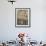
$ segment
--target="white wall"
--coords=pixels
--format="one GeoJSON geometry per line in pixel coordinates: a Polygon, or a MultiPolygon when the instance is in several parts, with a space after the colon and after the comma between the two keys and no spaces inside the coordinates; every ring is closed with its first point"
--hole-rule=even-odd
{"type": "Polygon", "coordinates": [[[24,32],[29,34],[30,36],[31,34],[30,38],[31,36],[31,39],[39,41],[42,40],[46,40],[46,13],[45,4],[45,0],[16,0],[16,4],[15,2],[13,5],[9,2],[6,0],[0,0],[0,40],[15,40],[19,32],[24,32]],[[29,28],[16,28],[15,25],[15,8],[31,8],[31,27],[29,28]]]}

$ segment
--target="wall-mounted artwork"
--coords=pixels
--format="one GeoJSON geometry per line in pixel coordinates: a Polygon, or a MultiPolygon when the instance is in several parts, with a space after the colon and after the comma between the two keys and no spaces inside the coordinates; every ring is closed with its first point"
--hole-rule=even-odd
{"type": "Polygon", "coordinates": [[[31,12],[30,8],[16,8],[15,11],[15,26],[18,27],[30,27],[31,26],[30,23],[31,19],[30,21],[31,13],[31,12]]]}

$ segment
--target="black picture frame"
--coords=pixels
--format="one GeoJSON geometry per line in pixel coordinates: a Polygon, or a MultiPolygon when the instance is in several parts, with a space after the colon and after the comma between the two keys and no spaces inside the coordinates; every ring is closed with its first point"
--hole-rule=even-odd
{"type": "Polygon", "coordinates": [[[31,9],[29,8],[15,8],[15,27],[22,27],[20,28],[25,27],[31,27],[31,9]]]}

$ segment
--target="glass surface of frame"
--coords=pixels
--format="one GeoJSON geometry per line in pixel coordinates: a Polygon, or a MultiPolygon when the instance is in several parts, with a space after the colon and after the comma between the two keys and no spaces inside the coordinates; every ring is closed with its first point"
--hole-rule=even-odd
{"type": "Polygon", "coordinates": [[[31,9],[29,8],[15,8],[15,26],[18,27],[30,27],[31,25],[30,21],[31,21],[30,17],[31,19],[31,9]]]}

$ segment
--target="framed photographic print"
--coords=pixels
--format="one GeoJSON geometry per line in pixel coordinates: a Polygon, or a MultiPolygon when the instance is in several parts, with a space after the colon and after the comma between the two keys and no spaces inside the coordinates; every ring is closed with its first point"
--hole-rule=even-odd
{"type": "Polygon", "coordinates": [[[30,24],[31,18],[30,20],[31,15],[31,11],[30,8],[15,8],[15,26],[18,27],[30,27],[31,25],[30,26],[31,22],[30,24]]]}

